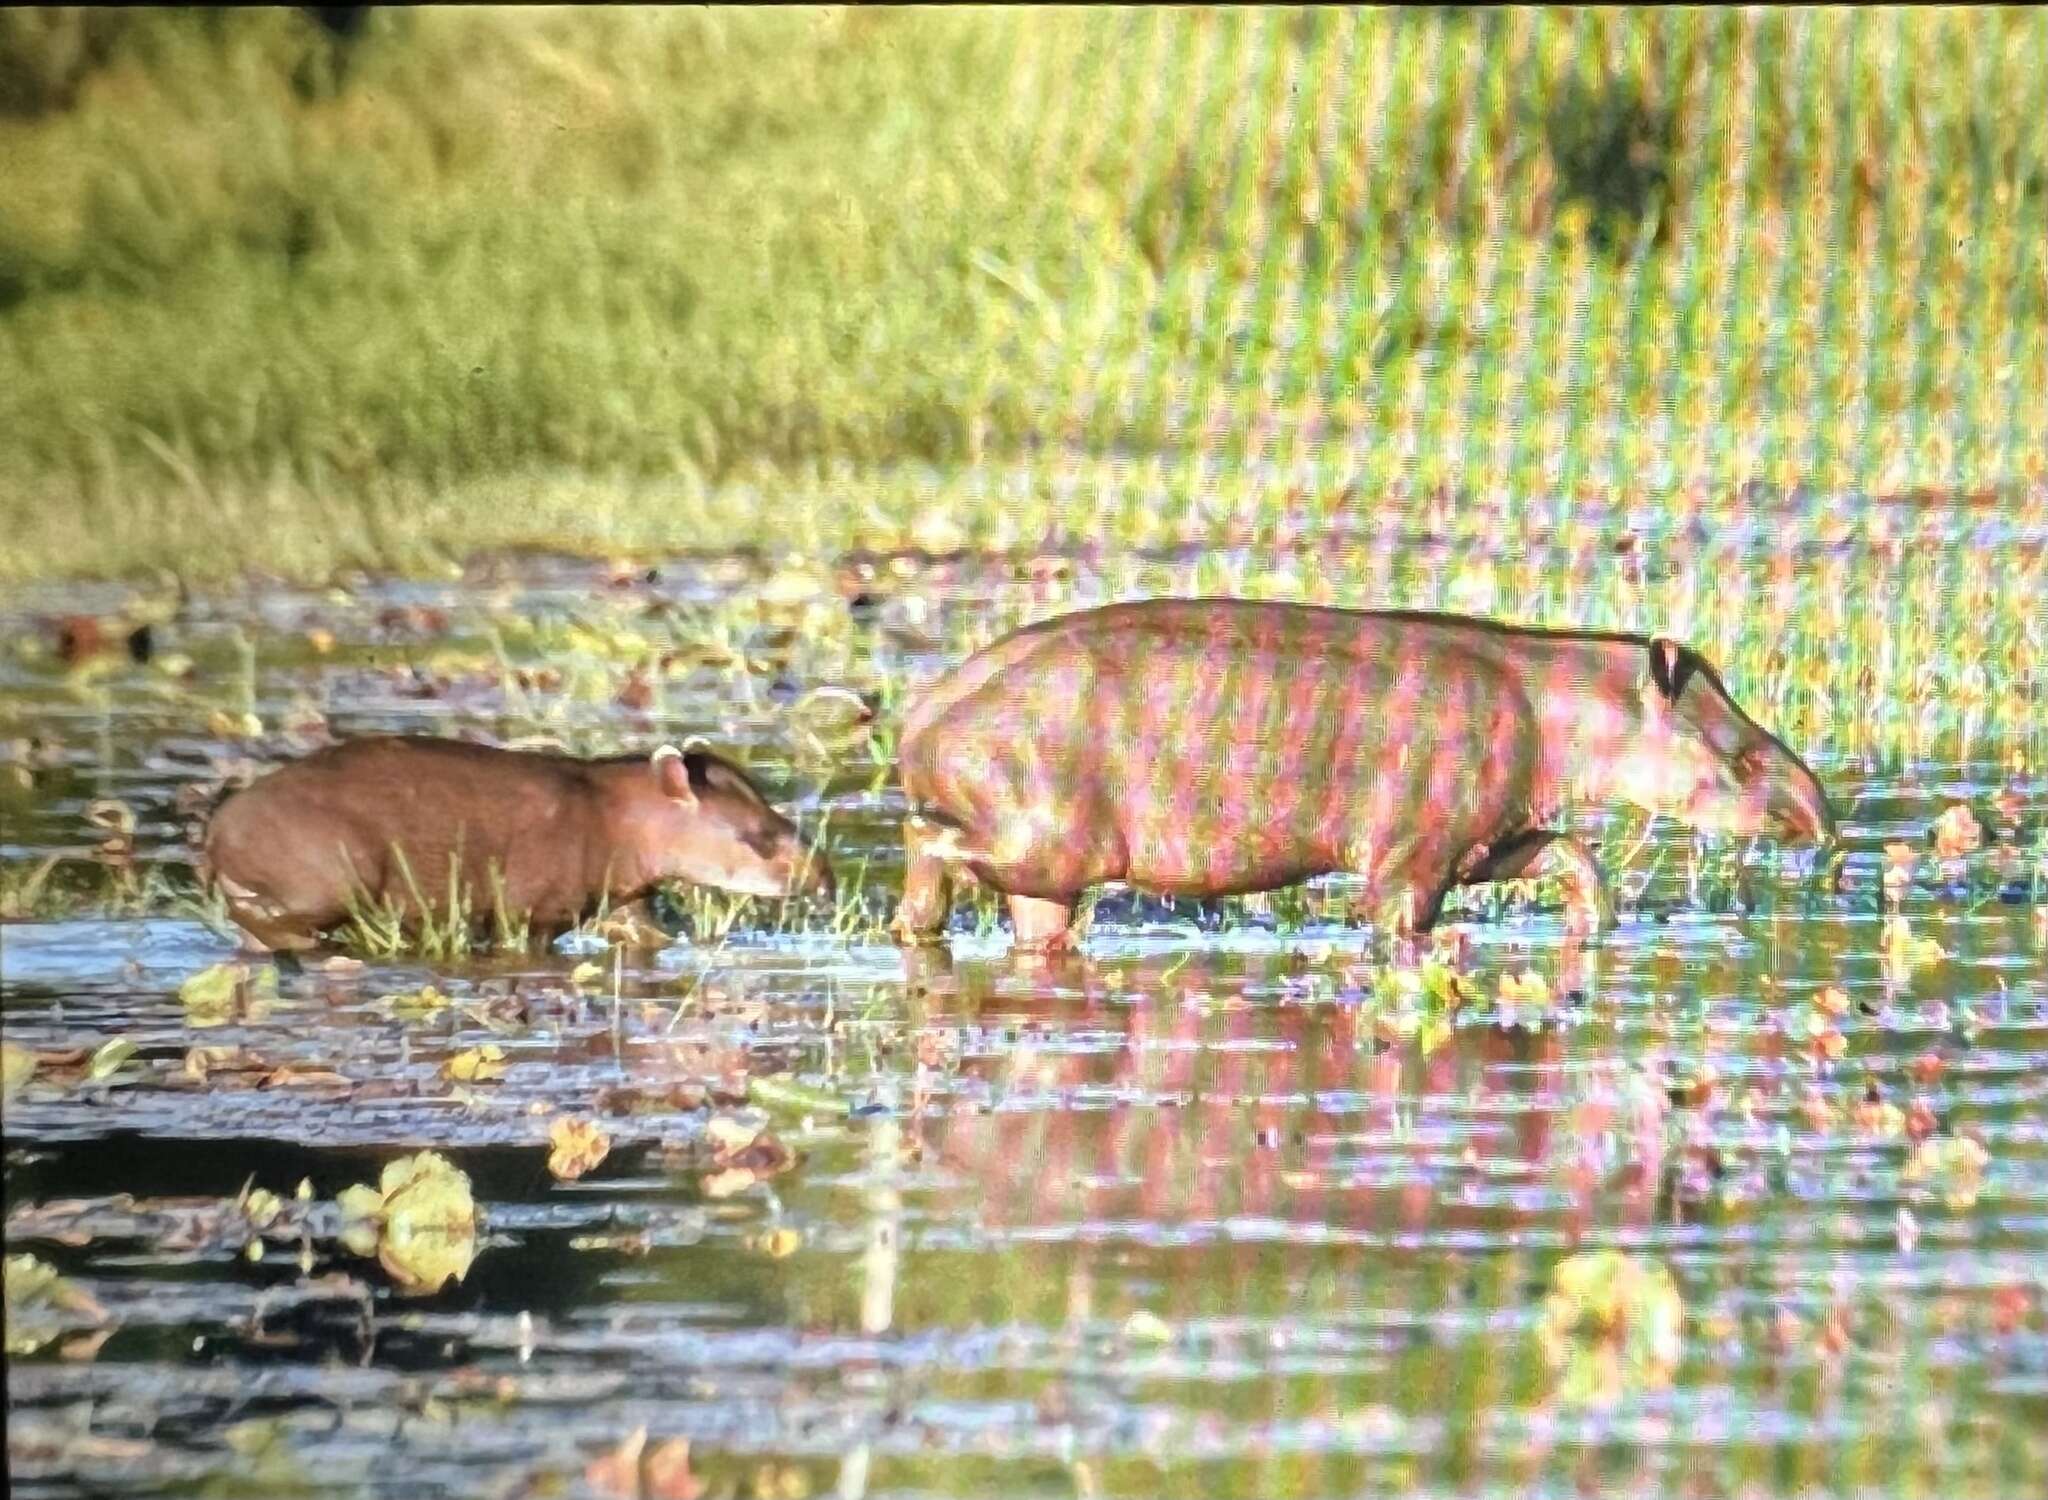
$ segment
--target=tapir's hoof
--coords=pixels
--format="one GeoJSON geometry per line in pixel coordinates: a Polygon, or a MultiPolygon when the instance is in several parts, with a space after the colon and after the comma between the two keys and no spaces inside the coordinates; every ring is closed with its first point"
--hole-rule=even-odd
{"type": "Polygon", "coordinates": [[[1610,902],[1603,900],[1596,903],[1574,902],[1568,905],[1565,912],[1565,926],[1568,935],[1580,938],[1593,938],[1612,931],[1617,925],[1617,916],[1610,902]]]}
{"type": "Polygon", "coordinates": [[[900,946],[916,949],[942,948],[948,946],[946,936],[942,928],[937,926],[925,927],[915,925],[898,918],[890,923],[887,930],[892,940],[900,946]]]}
{"type": "Polygon", "coordinates": [[[1078,951],[1078,942],[1071,931],[1063,930],[1057,933],[1014,938],[1012,945],[1013,954],[1026,957],[1046,958],[1072,954],[1078,951]]]}

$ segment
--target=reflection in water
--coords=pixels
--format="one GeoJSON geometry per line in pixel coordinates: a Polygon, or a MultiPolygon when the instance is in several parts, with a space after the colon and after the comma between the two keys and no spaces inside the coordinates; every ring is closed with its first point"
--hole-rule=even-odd
{"type": "MultiPolygon", "coordinates": [[[[896,1183],[901,1145],[901,1128],[893,1113],[875,1121],[870,1127],[866,1164],[868,1181],[863,1193],[866,1239],[860,1262],[860,1329],[863,1334],[876,1339],[891,1330],[898,1268],[901,1202],[896,1183]]],[[[850,1449],[841,1462],[836,1493],[844,1500],[860,1500],[867,1492],[872,1447],[864,1441],[850,1449]]]]}
{"type": "MultiPolygon", "coordinates": [[[[987,940],[907,954],[826,939],[687,944],[579,985],[568,957],[305,972],[197,1031],[179,985],[230,950],[189,919],[67,921],[0,927],[6,1041],[37,1054],[6,1104],[8,1255],[33,1254],[105,1316],[9,1363],[9,1476],[18,1494],[192,1493],[289,1473],[301,1493],[399,1497],[576,1494],[589,1464],[645,1428],[647,1453],[686,1451],[707,1496],[1565,1494],[2038,1496],[2048,1473],[2048,1000],[2037,876],[2045,790],[1999,748],[1970,763],[1827,767],[1850,833],[1849,890],[1813,893],[1765,864],[1729,881],[1659,828],[1624,888],[1638,907],[1601,943],[1572,951],[1552,919],[1495,912],[1456,930],[1476,996],[1445,1030],[1385,1025],[1371,947],[1357,932],[1147,928],[1135,902],[1071,961],[1024,965],[987,940]],[[423,1297],[317,1234],[312,1271],[194,1229],[310,1179],[316,1206],[426,1149],[461,1167],[474,1193],[474,1263],[423,1297]],[[1616,1253],[1654,1306],[1666,1273],[1683,1309],[1671,1379],[1632,1383],[1599,1305],[1571,1325],[1591,1362],[1578,1378],[1545,1359],[1544,1316],[1569,1256],[1616,1253]],[[747,1079],[788,1074],[771,1122],[795,1163],[718,1199],[703,1192],[707,1119],[748,1109],[747,1079]],[[550,1122],[596,1119],[611,1150],[574,1183],[546,1171],[550,1122]],[[1932,849],[1928,831],[1956,797],[1974,800],[1983,847],[1932,849]],[[451,1058],[498,1046],[503,1074],[452,1080],[451,1058]]],[[[566,563],[509,595],[564,678],[542,726],[480,631],[394,667],[382,607],[461,603],[460,594],[258,595],[247,621],[206,613],[175,641],[209,680],[242,681],[232,629],[259,628],[246,707],[274,730],[318,707],[338,733],[427,727],[634,741],[644,726],[609,720],[618,669],[550,613],[586,607],[593,575],[566,563]],[[335,639],[315,660],[292,637],[315,624],[335,639]]],[[[62,677],[0,659],[0,711],[17,716],[31,787],[6,782],[6,872],[101,841],[87,809],[104,797],[132,808],[132,868],[174,869],[189,792],[238,760],[290,750],[281,734],[229,742],[140,674],[76,695],[62,677]]],[[[874,764],[845,763],[784,785],[883,894],[896,880],[896,810],[874,764]]],[[[664,685],[673,733],[704,730],[780,764],[777,692],[684,662],[664,685]]],[[[905,681],[936,671],[994,617],[965,565],[935,582],[927,640],[891,643],[876,670],[905,681]]],[[[837,679],[847,665],[770,621],[732,644],[797,683],[837,679]]],[[[731,585],[679,566],[631,608],[724,598],[731,585]]]]}

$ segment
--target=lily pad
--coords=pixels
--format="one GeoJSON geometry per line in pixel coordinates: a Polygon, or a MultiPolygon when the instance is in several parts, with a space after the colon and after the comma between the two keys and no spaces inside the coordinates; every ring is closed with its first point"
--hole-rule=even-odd
{"type": "Polygon", "coordinates": [[[1557,1397],[1567,1405],[1610,1405],[1624,1396],[1668,1387],[1682,1355],[1683,1302],[1671,1273],[1663,1266],[1611,1249],[1573,1255],[1558,1264],[1537,1328],[1537,1339],[1557,1381],[1557,1397]]]}
{"type": "Polygon", "coordinates": [[[442,1068],[443,1075],[452,1082],[465,1083],[491,1081],[502,1077],[508,1066],[503,1049],[495,1044],[487,1044],[481,1047],[468,1049],[449,1058],[442,1068]]]}
{"type": "Polygon", "coordinates": [[[37,1056],[33,1051],[10,1043],[0,1043],[0,1096],[12,1097],[33,1077],[37,1064],[37,1056]]]}
{"type": "Polygon", "coordinates": [[[31,1354],[62,1335],[82,1327],[99,1327],[107,1324],[109,1313],[88,1293],[72,1283],[47,1264],[29,1253],[7,1256],[4,1267],[5,1350],[10,1356],[31,1354]]]}
{"type": "Polygon", "coordinates": [[[549,1172],[559,1179],[572,1180],[581,1177],[601,1163],[609,1151],[610,1139],[595,1121],[565,1118],[555,1121],[550,1131],[551,1150],[548,1160],[549,1172]]]}
{"type": "Polygon", "coordinates": [[[439,1291],[449,1279],[462,1280],[476,1252],[476,1212],[468,1177],[439,1154],[431,1151],[397,1159],[386,1166],[375,1189],[360,1185],[345,1190],[337,1200],[343,1220],[341,1240],[357,1254],[374,1253],[403,1290],[422,1295],[439,1291]]]}

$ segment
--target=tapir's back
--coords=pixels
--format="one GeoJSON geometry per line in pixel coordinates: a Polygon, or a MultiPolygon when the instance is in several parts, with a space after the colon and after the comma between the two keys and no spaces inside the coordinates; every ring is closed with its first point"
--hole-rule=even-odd
{"type": "Polygon", "coordinates": [[[907,714],[902,741],[904,778],[914,797],[949,744],[965,740],[988,753],[1025,742],[1047,752],[1064,740],[1114,775],[1127,759],[1229,753],[1234,767],[1251,754],[1344,757],[1347,735],[1407,714],[1419,728],[1433,715],[1463,716],[1475,685],[1497,685],[1497,629],[1455,616],[1369,612],[1270,601],[1163,599],[1109,605],[1037,622],[983,649],[930,687],[907,714]]]}
{"type": "Polygon", "coordinates": [[[1261,601],[1163,600],[1110,606],[1043,621],[997,643],[934,686],[906,725],[900,764],[907,797],[970,830],[996,866],[1045,867],[1044,889],[1125,878],[1160,890],[1269,889],[1319,871],[1345,867],[1362,826],[1457,795],[1449,769],[1486,760],[1485,742],[1504,733],[1513,755],[1514,687],[1487,651],[1486,631],[1450,617],[1404,617],[1261,601]]]}
{"type": "Polygon", "coordinates": [[[293,905],[332,915],[351,879],[375,889],[396,847],[415,871],[437,871],[445,884],[448,858],[458,852],[465,867],[504,863],[512,843],[527,829],[550,824],[577,798],[582,782],[578,763],[560,758],[427,738],[379,736],[334,745],[280,768],[223,801],[209,821],[202,854],[210,872],[293,905]]]}

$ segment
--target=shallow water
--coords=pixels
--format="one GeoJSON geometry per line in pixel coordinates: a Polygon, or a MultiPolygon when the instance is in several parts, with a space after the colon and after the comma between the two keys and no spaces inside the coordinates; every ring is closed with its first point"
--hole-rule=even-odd
{"type": "MultiPolygon", "coordinates": [[[[395,728],[555,734],[586,749],[703,732],[741,747],[887,902],[897,808],[883,757],[800,768],[788,708],[811,685],[916,681],[950,660],[954,618],[1033,585],[963,565],[878,597],[852,634],[799,631],[804,608],[726,611],[769,567],[683,560],[617,585],[597,566],[533,559],[449,586],[357,584],[343,597],[280,589],[184,602],[158,630],[157,660],[84,681],[33,653],[0,664],[0,709],[30,783],[5,788],[7,870],[95,847],[94,798],[134,810],[133,870],[167,870],[170,890],[125,916],[63,915],[0,927],[5,1040],[73,1061],[6,1101],[7,1250],[51,1265],[97,1305],[9,1363],[9,1472],[16,1495],[219,1493],[444,1496],[631,1493],[601,1461],[644,1428],[648,1452],[684,1438],[693,1476],[647,1492],[719,1495],[2040,1495],[2048,1487],[2048,938],[2032,864],[2048,790],[1992,759],[1889,770],[1819,763],[1848,816],[1850,889],[1818,899],[1762,852],[1737,903],[1702,893],[1682,840],[1654,839],[1619,931],[1577,949],[1553,912],[1474,905],[1455,927],[1475,997],[1436,1040],[1388,1023],[1366,934],[1109,897],[1078,960],[1026,965],[964,914],[943,953],[747,932],[610,958],[579,980],[574,953],[306,969],[217,1025],[196,1027],[178,988],[234,948],[179,904],[190,786],[332,734],[395,728]],[[465,1276],[420,1297],[332,1235],[338,1195],[424,1148],[468,1174],[482,1224],[465,1276]],[[1606,1247],[1669,1273],[1683,1309],[1675,1368],[1654,1380],[1582,1338],[1553,1361],[1537,1332],[1562,1259],[1606,1247]],[[2021,863],[2000,875],[1980,850],[1958,885],[1930,858],[1902,905],[1918,953],[1890,959],[1878,886],[1885,842],[1918,840],[1949,802],[2012,788],[2021,863]],[[599,627],[738,649],[746,670],[683,665],[637,711],[614,698],[632,646],[516,632],[572,613],[599,627]],[[704,1158],[713,1120],[765,1121],[795,1160],[722,1197],[704,1158]],[[258,1261],[229,1206],[249,1183],[289,1200],[303,1178],[312,1190],[304,1240],[271,1240],[258,1261]],[[563,1114],[601,1121],[611,1152],[577,1181],[548,1172],[549,1124],[563,1114]],[[1980,1172],[1914,1177],[1914,1137],[1981,1142],[1980,1172]],[[1827,985],[1846,993],[1840,1057],[1818,1055],[1807,1028],[1827,985]],[[503,1049],[500,1077],[458,1085],[442,1064],[486,1045],[503,1049]],[[137,1049],[107,1080],[79,1079],[77,1059],[118,1037],[137,1049]],[[557,663],[564,680],[523,686],[496,662],[490,626],[513,660],[557,663]],[[1503,976],[1542,976],[1544,1004],[1498,1002],[1503,976]],[[431,981],[448,1002],[422,1011],[389,1003],[431,981]],[[246,741],[211,718],[249,710],[264,732],[246,741]],[[747,1102],[750,1077],[812,1091],[747,1102]]],[[[121,594],[20,600],[10,632],[39,611],[118,608],[121,594]]]]}

